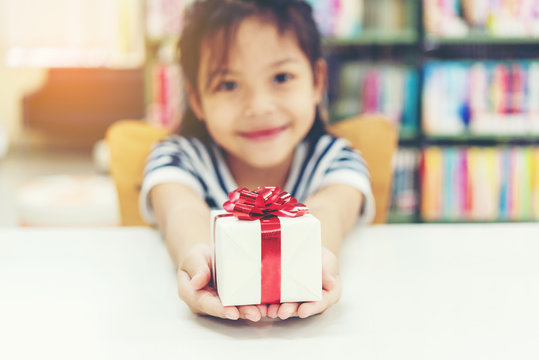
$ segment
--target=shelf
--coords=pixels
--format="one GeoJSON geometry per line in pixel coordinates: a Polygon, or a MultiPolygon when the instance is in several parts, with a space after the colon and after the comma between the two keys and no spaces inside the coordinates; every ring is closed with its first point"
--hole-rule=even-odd
{"type": "Polygon", "coordinates": [[[371,30],[366,30],[358,38],[323,38],[323,45],[331,47],[338,46],[350,46],[373,45],[412,45],[416,43],[418,39],[418,36],[416,31],[412,29],[404,29],[397,32],[383,32],[371,30]]]}
{"type": "Polygon", "coordinates": [[[387,223],[412,223],[417,222],[417,216],[414,214],[405,214],[395,211],[390,211],[388,214],[387,223]]]}
{"type": "Polygon", "coordinates": [[[539,134],[533,135],[489,135],[467,134],[460,134],[456,135],[425,135],[424,138],[427,141],[453,141],[457,143],[461,144],[466,141],[473,141],[496,142],[506,143],[509,142],[517,142],[521,141],[532,142],[539,141],[539,134]]]}
{"type": "Polygon", "coordinates": [[[419,132],[418,131],[400,130],[399,133],[399,140],[407,141],[411,141],[418,140],[419,136],[419,132]]]}
{"type": "Polygon", "coordinates": [[[478,224],[501,223],[537,223],[538,219],[518,219],[514,220],[504,219],[478,220],[469,220],[457,219],[451,220],[447,219],[443,220],[439,219],[440,220],[428,220],[421,217],[419,222],[429,224],[478,224]]]}
{"type": "Polygon", "coordinates": [[[444,44],[518,44],[539,44],[539,37],[503,37],[493,36],[483,31],[473,30],[465,37],[447,37],[447,38],[426,34],[425,37],[425,42],[444,44]]]}

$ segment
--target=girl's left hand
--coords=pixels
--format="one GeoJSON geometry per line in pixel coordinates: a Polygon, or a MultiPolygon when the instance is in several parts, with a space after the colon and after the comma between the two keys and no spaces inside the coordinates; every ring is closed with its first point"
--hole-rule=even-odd
{"type": "Polygon", "coordinates": [[[338,302],[340,298],[342,290],[341,283],[341,279],[337,257],[327,248],[323,247],[322,250],[322,300],[314,302],[294,303],[271,304],[267,307],[267,317],[274,318],[286,319],[290,317],[296,317],[305,318],[316,314],[321,313],[331,306],[338,302]]]}

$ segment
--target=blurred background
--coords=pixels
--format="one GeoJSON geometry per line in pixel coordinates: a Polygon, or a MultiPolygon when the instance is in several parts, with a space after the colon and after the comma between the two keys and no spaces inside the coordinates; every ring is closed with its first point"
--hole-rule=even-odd
{"type": "MultiPolygon", "coordinates": [[[[395,158],[390,222],[535,221],[539,219],[539,0],[310,0],[324,38],[324,52],[329,64],[330,79],[325,106],[330,121],[339,121],[358,114],[381,113],[400,128],[399,151],[395,158]]],[[[117,121],[131,119],[173,131],[180,124],[185,101],[176,47],[181,29],[181,13],[189,0],[0,0],[0,226],[121,225],[115,188],[109,173],[109,154],[104,139],[107,128],[117,121]]]]}

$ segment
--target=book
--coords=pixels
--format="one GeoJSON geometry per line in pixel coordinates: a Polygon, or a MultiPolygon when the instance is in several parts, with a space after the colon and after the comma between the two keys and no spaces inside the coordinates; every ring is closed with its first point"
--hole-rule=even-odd
{"type": "Polygon", "coordinates": [[[539,133],[539,61],[478,61],[470,62],[462,61],[430,62],[426,64],[424,72],[425,81],[422,94],[423,102],[423,124],[426,135],[450,135],[454,136],[462,134],[483,135],[526,136],[539,133]]]}

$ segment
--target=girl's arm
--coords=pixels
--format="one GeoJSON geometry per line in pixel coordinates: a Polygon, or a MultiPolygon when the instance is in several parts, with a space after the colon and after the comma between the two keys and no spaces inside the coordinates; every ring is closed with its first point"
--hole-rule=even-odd
{"type": "Polygon", "coordinates": [[[356,222],[363,203],[363,194],[357,189],[349,185],[336,184],[325,186],[305,201],[310,213],[319,219],[322,225],[322,245],[336,255],[339,253],[342,240],[350,230],[356,222]]]}
{"type": "Polygon", "coordinates": [[[177,183],[165,183],[154,187],[151,191],[150,196],[151,201],[158,227],[165,240],[170,255],[177,269],[178,268],[189,250],[196,244],[209,244],[210,238],[209,224],[210,212],[208,207],[193,190],[184,185],[177,183]]]}
{"type": "Polygon", "coordinates": [[[325,186],[305,201],[310,213],[321,221],[322,251],[322,281],[323,293],[322,300],[315,302],[274,304],[268,307],[268,316],[272,318],[278,317],[285,319],[291,316],[307,317],[324,311],[338,301],[341,295],[341,280],[337,256],[340,250],[342,240],[357,220],[364,198],[363,194],[357,189],[347,185],[336,184],[325,186]]]}
{"type": "Polygon", "coordinates": [[[208,207],[192,189],[184,185],[176,183],[165,183],[154,187],[151,191],[150,198],[159,229],[163,235],[170,255],[177,269],[178,281],[178,290],[180,298],[186,302],[192,312],[199,314],[207,314],[218,317],[233,319],[243,318],[255,321],[266,315],[266,306],[243,306],[237,307],[231,306],[223,307],[211,283],[210,211],[208,207]]]}

